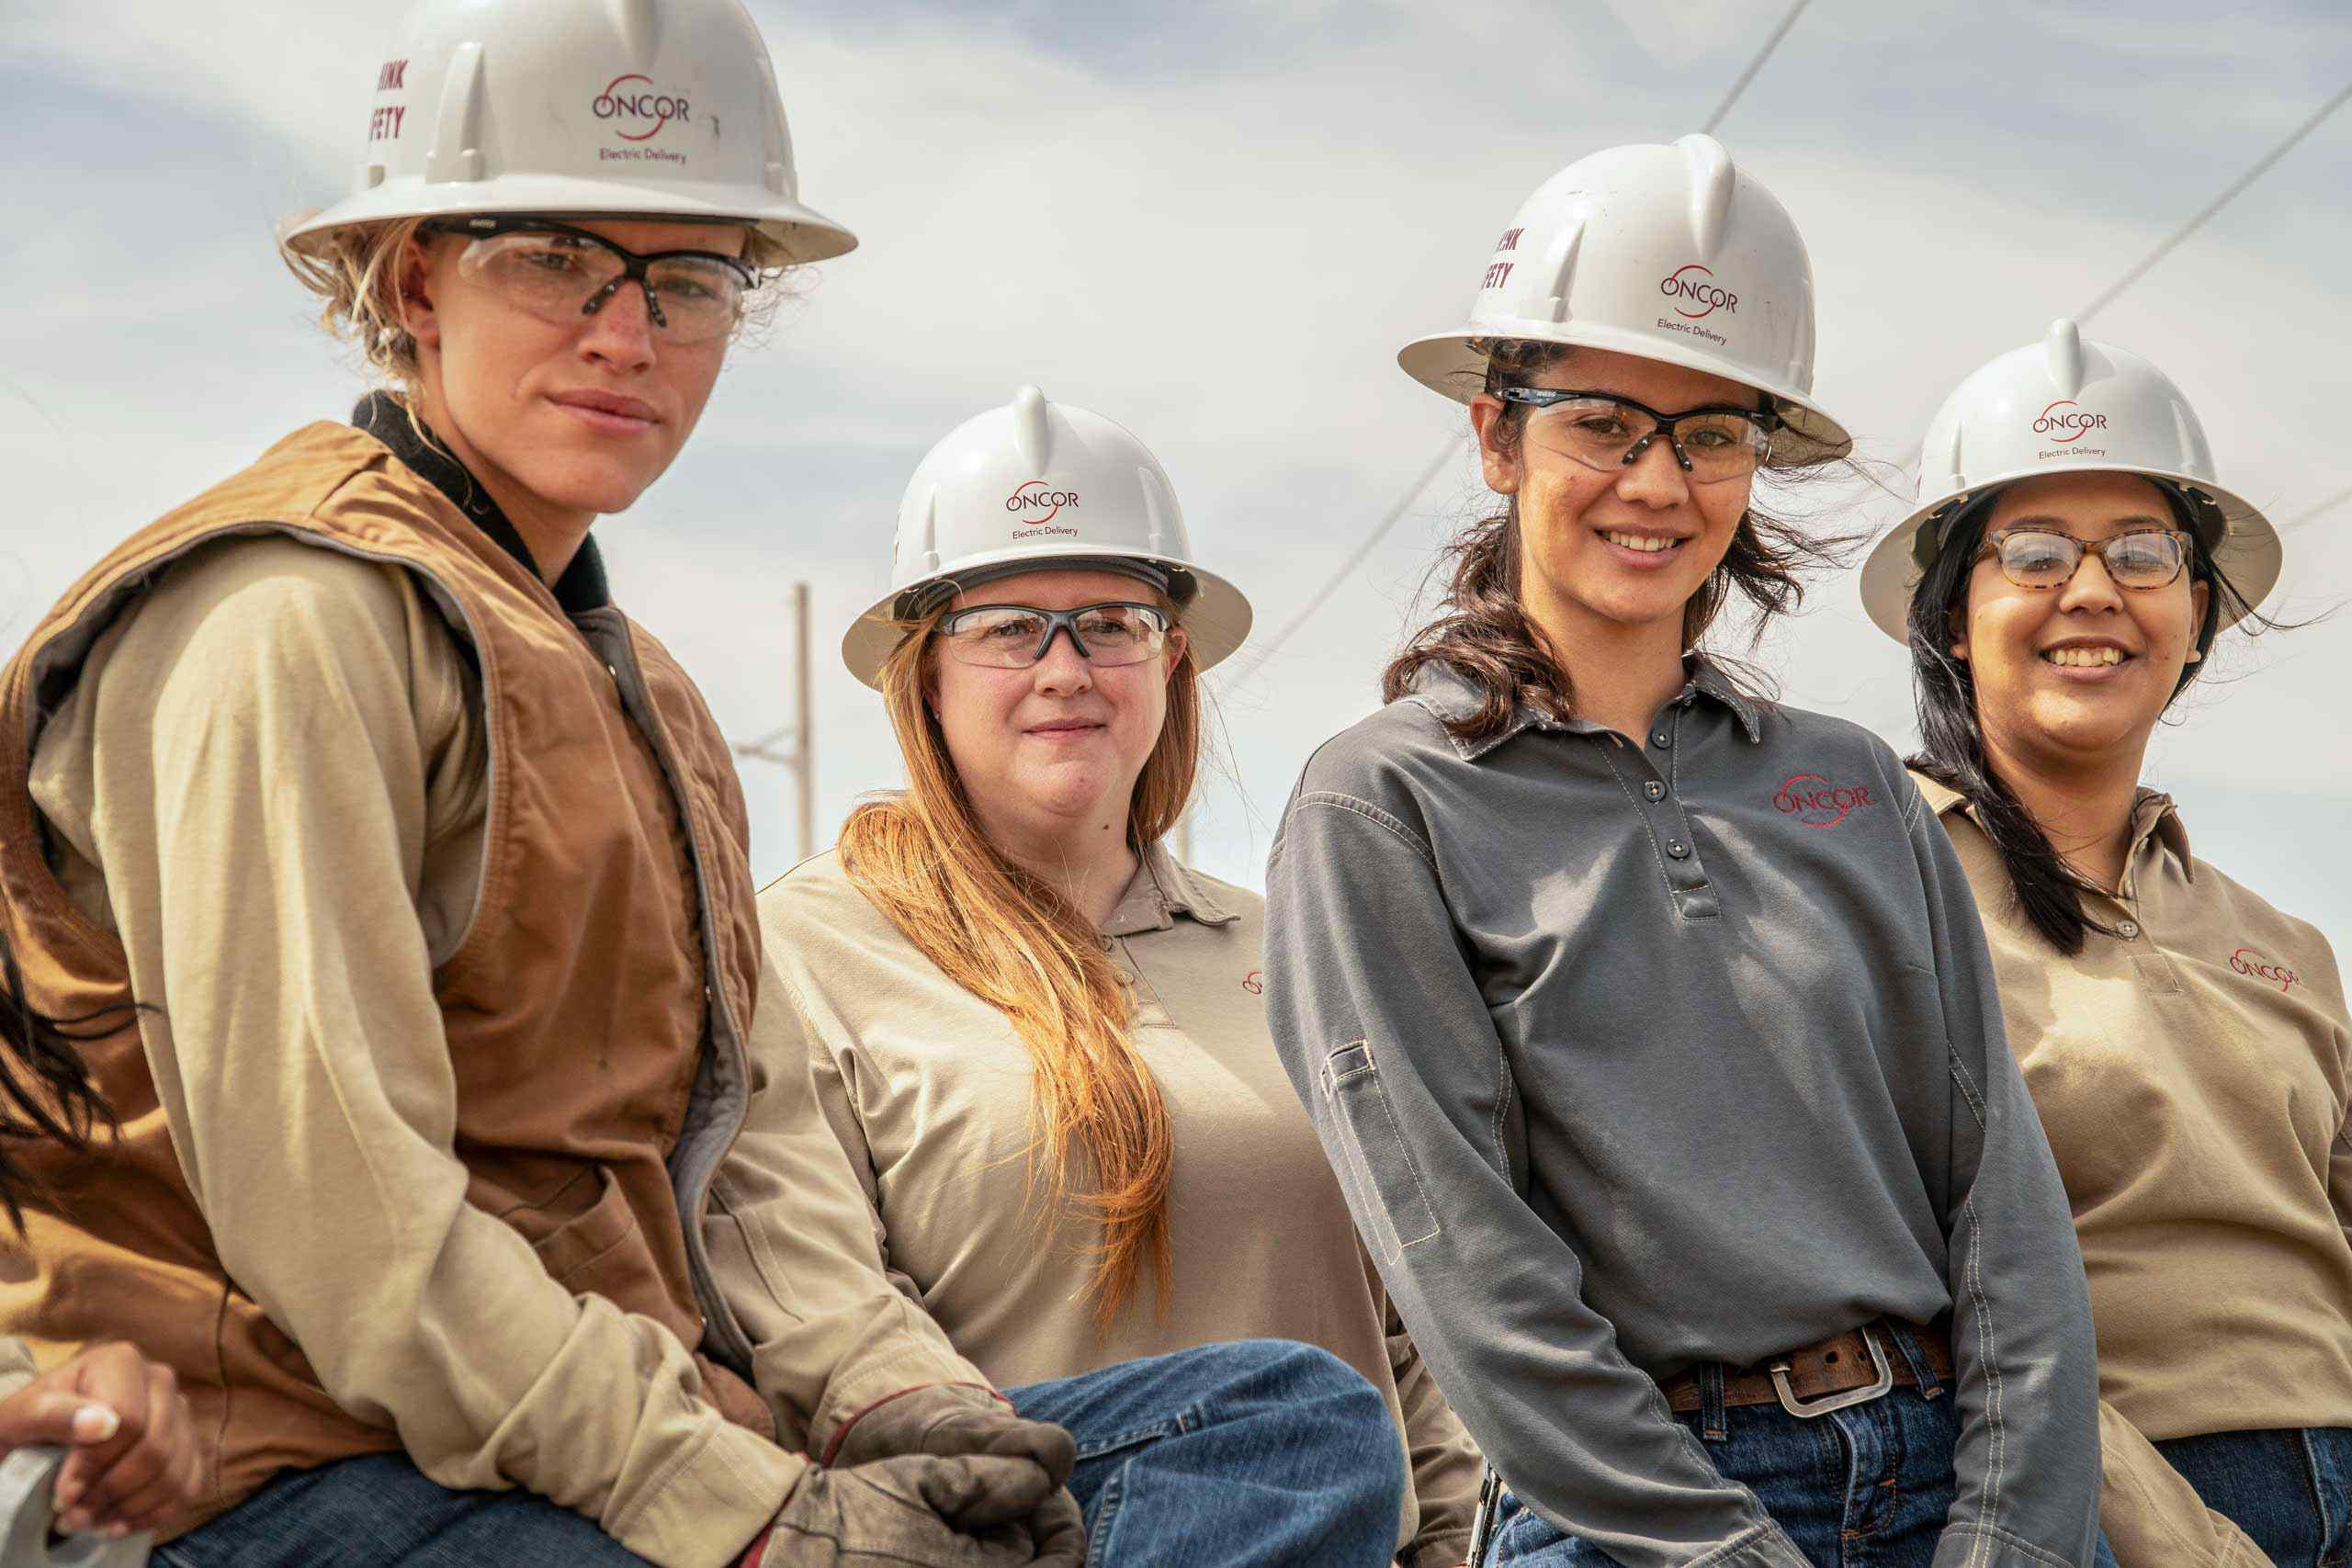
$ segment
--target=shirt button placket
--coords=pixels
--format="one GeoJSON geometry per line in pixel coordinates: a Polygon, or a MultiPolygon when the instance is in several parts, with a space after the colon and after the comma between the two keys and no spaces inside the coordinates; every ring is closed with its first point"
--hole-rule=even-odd
{"type": "Polygon", "coordinates": [[[1697,855],[1688,819],[1668,780],[1659,776],[1654,753],[1672,750],[1679,708],[1662,714],[1648,737],[1648,747],[1635,747],[1632,752],[1645,775],[1638,786],[1642,816],[1665,866],[1669,890],[1679,911],[1687,919],[1704,918],[1719,912],[1713,892],[1697,855]]]}

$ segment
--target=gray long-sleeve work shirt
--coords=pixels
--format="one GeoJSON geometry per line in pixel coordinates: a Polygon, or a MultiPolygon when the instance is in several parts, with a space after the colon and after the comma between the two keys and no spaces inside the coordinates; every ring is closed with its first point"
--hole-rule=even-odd
{"type": "Polygon", "coordinates": [[[1851,723],[1747,700],[1704,663],[1640,739],[1522,711],[1501,737],[1458,743],[1439,722],[1473,707],[1468,683],[1443,669],[1315,754],[1286,809],[1269,867],[1268,998],[1276,1041],[1399,1308],[1448,1398],[1520,1499],[1632,1568],[1803,1568],[1804,1560],[1747,1489],[1726,1481],[1667,1408],[1657,1382],[1701,1359],[1747,1366],[1885,1314],[1922,1324],[1951,1313],[1960,1422],[1957,1487],[1937,1568],[2088,1563],[2099,1487],[2095,1348],[2085,1280],[2060,1179],[2005,1038],[1975,903],[1948,840],[1885,744],[1851,723]]]}

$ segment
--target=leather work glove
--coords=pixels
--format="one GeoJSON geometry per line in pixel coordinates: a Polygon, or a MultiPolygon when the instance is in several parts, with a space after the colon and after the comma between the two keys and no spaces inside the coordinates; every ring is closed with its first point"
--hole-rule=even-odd
{"type": "MultiPolygon", "coordinates": [[[[1062,1427],[1023,1418],[995,1391],[971,1383],[940,1383],[915,1386],[882,1400],[851,1419],[828,1446],[827,1462],[854,1466],[899,1455],[985,1456],[1028,1461],[1042,1469],[1051,1486],[1025,1524],[1042,1551],[1071,1551],[1070,1562],[1082,1561],[1084,1529],[1083,1513],[1065,1487],[1077,1460],[1074,1440],[1062,1427]]],[[[1040,1561],[1060,1562],[1060,1556],[1041,1556],[1040,1561]]]]}
{"type": "Polygon", "coordinates": [[[1032,1525],[1045,1502],[1062,1494],[1043,1469],[1025,1459],[983,1455],[956,1457],[903,1456],[833,1471],[812,1465],[804,1471],[774,1522],[739,1560],[739,1568],[1080,1568],[1084,1558],[1082,1526],[1075,1516],[1052,1537],[1035,1533],[1032,1525]]]}
{"type": "Polygon", "coordinates": [[[921,1384],[879,1401],[851,1419],[833,1439],[825,1457],[829,1464],[853,1465],[902,1454],[1010,1456],[1031,1459],[1047,1472],[1057,1488],[1066,1484],[1075,1463],[1075,1444],[1069,1434],[1060,1427],[1023,1418],[993,1391],[971,1383],[921,1384]]]}

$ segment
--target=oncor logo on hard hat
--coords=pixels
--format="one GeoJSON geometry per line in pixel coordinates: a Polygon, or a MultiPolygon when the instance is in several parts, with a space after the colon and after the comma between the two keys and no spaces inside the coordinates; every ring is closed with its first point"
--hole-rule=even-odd
{"type": "Polygon", "coordinates": [[[2092,430],[2104,430],[2109,423],[2105,414],[2082,412],[2072,400],[2059,400],[2049,404],[2030,426],[2035,434],[2054,434],[2068,438],[2078,437],[2092,430]]]}
{"type": "Polygon", "coordinates": [[[658,134],[673,118],[683,122],[690,119],[688,99],[654,91],[650,77],[636,73],[616,76],[594,101],[593,111],[599,119],[621,118],[636,122],[653,121],[650,128],[636,133],[616,130],[622,140],[639,142],[658,134]]]}
{"type": "Polygon", "coordinates": [[[1703,307],[1694,311],[1676,304],[1677,312],[1688,319],[1702,319],[1719,308],[1736,313],[1738,297],[1713,283],[1711,270],[1699,263],[1687,265],[1660,280],[1660,294],[1681,300],[1690,300],[1703,307]]]}
{"type": "Polygon", "coordinates": [[[1079,495],[1073,491],[1046,489],[1044,479],[1033,479],[1019,486],[1004,502],[1005,510],[1017,515],[1023,527],[1035,526],[1049,521],[1065,506],[1075,508],[1079,505],[1079,495]]]}

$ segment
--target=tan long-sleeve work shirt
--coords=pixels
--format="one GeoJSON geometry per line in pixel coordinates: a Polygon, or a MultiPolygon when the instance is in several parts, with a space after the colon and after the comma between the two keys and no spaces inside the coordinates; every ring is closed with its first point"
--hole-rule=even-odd
{"type": "Polygon", "coordinates": [[[2116,897],[2086,895],[2089,913],[2114,934],[2092,933],[2080,955],[2062,955],[2025,919],[2005,865],[1959,795],[1915,774],[1951,837],[1982,909],[2009,1039],[2056,1158],[2073,1212],[2093,1301],[2101,1376],[2102,1524],[2123,1568],[2258,1568],[2266,1557],[2231,1520],[2209,1509],[2153,1444],[2163,1439],[2233,1430],[2352,1425],[2352,1034],[2337,965],[2325,937],[2191,854],[2184,825],[2167,795],[2142,793],[2126,871],[2116,897]]]}
{"type": "Polygon", "coordinates": [[[1079,1213],[1040,1214],[1025,1175],[1032,1137],[1033,1057],[1001,1012],[946,976],[863,896],[831,852],[806,863],[761,895],[762,933],[779,984],[764,997],[752,1033],[756,1055],[777,1063],[795,1054],[813,1064],[819,1098],[872,1202],[892,1274],[989,1379],[1008,1388],[1216,1341],[1272,1336],[1321,1346],[1365,1374],[1388,1402],[1411,1466],[1398,1551],[1408,1568],[1451,1568],[1464,1560],[1480,1468],[1477,1454],[1391,1308],[1311,1127],[1272,1046],[1262,1005],[1262,899],[1186,869],[1152,851],[1101,931],[1136,997],[1138,1044],[1165,1100],[1175,1154],[1169,1203],[1173,1279],[1164,1312],[1155,1310],[1149,1279],[1107,1336],[1098,1337],[1085,1290],[1100,1230],[1079,1213]]]}
{"type": "Polygon", "coordinates": [[[176,1153],[220,1253],[346,1410],[384,1425],[424,1472],[449,1487],[525,1486],[587,1514],[628,1547],[659,1564],[717,1568],[767,1522],[807,1461],[796,1452],[885,1393],[965,1371],[945,1341],[882,1277],[863,1196],[812,1100],[807,1072],[753,1069],[749,1119],[715,1177],[705,1238],[718,1292],[744,1330],[778,1442],[720,1417],[688,1348],[662,1325],[557,1284],[522,1235],[467,1201],[467,1172],[451,1149],[457,1090],[432,977],[470,919],[481,885],[489,771],[476,677],[411,573],[302,543],[258,538],[213,548],[178,566],[105,632],[40,741],[31,782],[58,875],[85,914],[117,934],[153,1010],[141,1024],[176,1153]],[[239,747],[298,761],[245,788],[239,747]],[[185,908],[210,912],[199,926],[173,917],[185,908]]]}

